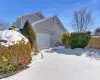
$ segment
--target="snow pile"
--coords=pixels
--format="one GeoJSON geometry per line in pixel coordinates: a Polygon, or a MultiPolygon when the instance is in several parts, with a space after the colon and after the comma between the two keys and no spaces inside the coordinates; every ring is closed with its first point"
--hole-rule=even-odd
{"type": "Polygon", "coordinates": [[[91,57],[89,58],[100,60],[100,50],[92,49],[88,48],[82,49],[83,48],[78,48],[74,49],[68,48],[65,49],[65,48],[61,46],[59,47],[54,48],[55,51],[60,54],[73,55],[79,56],[83,55],[87,57],[91,57]]]}
{"type": "Polygon", "coordinates": [[[88,52],[85,52],[81,55],[84,55],[91,58],[91,59],[95,59],[100,60],[100,54],[96,52],[86,51],[88,52]]]}
{"type": "Polygon", "coordinates": [[[18,32],[11,30],[3,30],[5,31],[1,31],[0,34],[0,40],[4,40],[8,42],[0,42],[0,45],[7,47],[10,45],[12,45],[20,43],[21,40],[24,40],[25,44],[28,42],[28,39],[18,32]]]}

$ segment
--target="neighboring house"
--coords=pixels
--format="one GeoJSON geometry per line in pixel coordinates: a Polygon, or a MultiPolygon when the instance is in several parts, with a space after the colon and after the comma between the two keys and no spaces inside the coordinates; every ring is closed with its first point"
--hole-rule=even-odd
{"type": "Polygon", "coordinates": [[[57,15],[54,15],[55,16],[47,17],[46,19],[45,17],[39,12],[39,15],[36,15],[36,14],[38,14],[38,13],[33,13],[33,14],[31,14],[31,17],[29,18],[28,16],[30,16],[30,15],[26,15],[26,17],[24,16],[24,18],[22,18],[23,16],[22,16],[17,19],[17,21],[16,21],[16,25],[20,25],[20,26],[18,26],[18,28],[22,28],[25,22],[26,22],[26,20],[29,20],[29,21],[32,25],[37,37],[37,42],[40,49],[46,49],[47,48],[55,47],[55,45],[58,41],[61,41],[61,36],[62,34],[67,32],[57,15]],[[19,19],[21,19],[21,21],[18,22],[19,19]],[[36,15],[36,16],[33,17],[32,15],[36,15]],[[21,23],[22,20],[22,23],[21,23]],[[42,15],[40,16],[40,15],[42,15]],[[41,17],[41,16],[43,16],[41,17]],[[27,18],[28,17],[28,18],[27,18]]]}

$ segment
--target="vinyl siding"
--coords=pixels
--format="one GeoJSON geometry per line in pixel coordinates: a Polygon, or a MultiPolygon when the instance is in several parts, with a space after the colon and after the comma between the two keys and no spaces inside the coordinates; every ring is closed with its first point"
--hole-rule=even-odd
{"type": "Polygon", "coordinates": [[[21,28],[21,19],[19,17],[16,21],[16,26],[19,28],[21,28]]]}
{"type": "Polygon", "coordinates": [[[16,20],[16,24],[18,27],[19,28],[23,27],[26,21],[28,20],[31,24],[35,22],[45,18],[41,13],[34,13],[29,15],[23,16],[18,17],[17,22],[16,20]],[[22,19],[22,23],[21,21],[22,19]]]}
{"type": "Polygon", "coordinates": [[[41,13],[39,14],[40,13],[37,13],[33,14],[20,17],[17,19],[16,23],[18,26],[18,28],[24,27],[23,26],[25,24],[26,20],[30,20],[29,21],[32,25],[35,32],[36,33],[40,33],[49,34],[50,36],[50,47],[54,47],[57,42],[60,41],[61,41],[61,35],[66,32],[67,32],[63,25],[57,16],[53,16],[51,17],[45,18],[41,13]],[[54,20],[55,17],[58,19],[58,23],[55,23],[54,20]],[[22,19],[22,22],[21,21],[22,19]],[[21,25],[22,24],[22,27],[21,25]]]}
{"type": "Polygon", "coordinates": [[[53,18],[52,16],[52,18],[50,18],[41,22],[37,23],[33,25],[34,31],[37,33],[41,33],[50,34],[50,38],[51,36],[50,41],[50,46],[53,47],[55,46],[56,42],[60,41],[61,39],[61,35],[64,33],[63,30],[61,30],[58,24],[53,21],[54,16],[53,18]]]}

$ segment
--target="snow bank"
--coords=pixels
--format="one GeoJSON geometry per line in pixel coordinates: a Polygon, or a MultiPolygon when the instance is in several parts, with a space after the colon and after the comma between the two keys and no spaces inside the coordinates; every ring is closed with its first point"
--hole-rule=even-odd
{"type": "Polygon", "coordinates": [[[0,42],[0,45],[2,45],[6,47],[9,47],[7,46],[17,44],[22,40],[24,40],[26,45],[27,41],[28,43],[28,39],[23,36],[23,35],[18,32],[11,30],[3,30],[5,31],[0,31],[0,40],[6,40],[7,42],[6,43],[2,42],[0,42]]]}
{"type": "Polygon", "coordinates": [[[61,47],[56,47],[55,49],[58,54],[72,55],[80,56],[83,55],[90,58],[100,60],[100,50],[93,49],[87,48],[84,49],[80,48],[70,49],[72,48],[67,48],[65,49],[64,47],[60,46],[61,47]]]}

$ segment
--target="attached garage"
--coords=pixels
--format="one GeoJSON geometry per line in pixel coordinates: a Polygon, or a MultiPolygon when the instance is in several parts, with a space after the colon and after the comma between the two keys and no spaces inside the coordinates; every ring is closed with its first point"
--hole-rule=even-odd
{"type": "Polygon", "coordinates": [[[23,28],[23,26],[27,20],[30,22],[33,28],[35,33],[36,33],[37,41],[37,45],[38,43],[39,49],[42,49],[51,48],[55,47],[56,43],[60,41],[61,41],[61,36],[63,33],[67,33],[67,32],[62,23],[58,17],[57,15],[52,16],[48,17],[45,17],[41,12],[37,12],[35,13],[29,14],[21,16],[20,15],[16,21],[16,25],[19,29],[22,28],[23,28]]]}
{"type": "Polygon", "coordinates": [[[38,33],[36,34],[37,38],[37,42],[39,49],[43,49],[50,48],[50,36],[51,35],[42,33],[38,33]]]}

